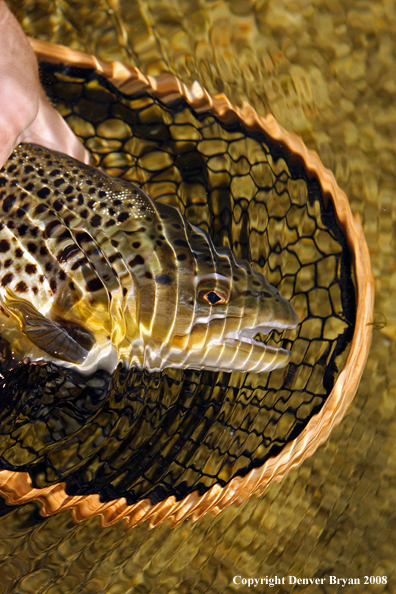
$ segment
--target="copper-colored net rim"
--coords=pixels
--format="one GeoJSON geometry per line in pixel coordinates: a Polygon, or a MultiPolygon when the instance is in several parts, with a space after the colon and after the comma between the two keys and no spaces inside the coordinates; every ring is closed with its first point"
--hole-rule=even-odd
{"type": "Polygon", "coordinates": [[[145,90],[168,105],[182,98],[197,112],[211,112],[224,124],[240,121],[245,129],[263,133],[281,144],[287,153],[302,164],[309,175],[315,176],[319,181],[325,202],[332,201],[339,226],[346,238],[351,255],[357,290],[356,324],[347,360],[320,412],[312,417],[298,437],[287,444],[279,454],[241,478],[235,477],[224,487],[215,484],[202,497],[196,491],[179,501],[172,495],[154,506],[148,498],[129,506],[124,497],[104,504],[98,495],[72,496],[67,495],[64,482],[40,489],[33,488],[30,476],[27,472],[0,471],[0,494],[10,506],[38,500],[42,506],[41,512],[45,517],[70,507],[75,522],[100,515],[103,527],[124,519],[129,529],[147,520],[151,529],[169,518],[172,526],[187,518],[196,521],[209,511],[216,515],[233,503],[240,504],[253,493],[261,494],[275,481],[280,481],[292,469],[296,468],[327,439],[331,431],[342,419],[357,390],[367,358],[371,341],[374,300],[374,282],[368,249],[359,215],[352,214],[346,195],[338,186],[332,173],[323,166],[317,154],[306,147],[300,138],[282,128],[270,114],[264,119],[246,102],[241,109],[232,104],[223,94],[212,97],[196,82],[189,88],[172,75],[164,74],[157,78],[143,75],[138,69],[115,62],[104,62],[91,55],[47,42],[31,39],[31,44],[39,60],[94,69],[125,94],[145,90]]]}

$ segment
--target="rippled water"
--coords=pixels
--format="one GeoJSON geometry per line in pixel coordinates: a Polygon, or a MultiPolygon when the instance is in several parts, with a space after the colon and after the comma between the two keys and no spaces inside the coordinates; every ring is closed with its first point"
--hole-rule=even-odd
{"type": "MultiPolygon", "coordinates": [[[[0,577],[5,592],[112,592],[232,592],[245,590],[233,584],[233,576],[256,577],[293,575],[306,578],[333,575],[343,578],[388,575],[389,585],[375,585],[375,592],[395,592],[395,420],[395,338],[396,316],[393,297],[396,289],[394,182],[396,109],[395,102],[396,7],[393,1],[370,2],[280,1],[96,2],[96,12],[82,2],[13,2],[13,10],[29,35],[82,49],[105,59],[118,59],[137,66],[147,74],[171,71],[188,84],[196,79],[212,93],[223,92],[238,104],[248,100],[262,115],[270,111],[286,128],[296,131],[334,173],[339,184],[348,194],[353,211],[361,213],[376,281],[376,324],[371,352],[359,391],[346,418],[314,456],[259,499],[252,498],[240,508],[232,507],[215,519],[206,517],[193,526],[188,521],[171,532],[166,524],[149,533],[144,525],[125,535],[121,524],[102,531],[96,519],[74,526],[68,511],[43,522],[32,504],[0,516],[0,577]]],[[[310,586],[309,592],[336,592],[336,586],[310,586]]],[[[361,592],[363,585],[349,587],[348,592],[361,592]]],[[[278,592],[291,591],[292,585],[281,585],[278,592]]]]}

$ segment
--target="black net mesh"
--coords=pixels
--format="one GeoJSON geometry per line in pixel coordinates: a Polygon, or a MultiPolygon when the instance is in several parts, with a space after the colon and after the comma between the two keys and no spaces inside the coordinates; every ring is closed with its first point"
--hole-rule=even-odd
{"type": "Polygon", "coordinates": [[[235,476],[242,476],[278,453],[301,432],[311,417],[321,409],[346,358],[355,320],[355,297],[348,251],[331,205],[324,206],[318,181],[308,178],[302,167],[287,159],[282,149],[263,134],[251,134],[240,125],[225,126],[209,113],[198,115],[181,99],[172,103],[171,109],[143,91],[127,97],[92,70],[41,64],[42,83],[62,115],[90,151],[96,163],[110,173],[137,183],[155,199],[177,206],[190,221],[208,231],[216,245],[230,246],[237,258],[247,258],[291,302],[302,320],[300,326],[281,335],[274,331],[265,342],[292,350],[290,366],[267,374],[221,373],[171,370],[152,374],[118,368],[111,377],[103,371],[87,378],[52,364],[43,366],[21,365],[11,370],[3,363],[4,386],[0,396],[0,465],[4,469],[29,471],[36,488],[66,480],[68,494],[99,493],[103,501],[125,496],[129,504],[149,496],[154,503],[174,494],[178,500],[197,489],[201,494],[216,483],[224,485],[235,476]]]}

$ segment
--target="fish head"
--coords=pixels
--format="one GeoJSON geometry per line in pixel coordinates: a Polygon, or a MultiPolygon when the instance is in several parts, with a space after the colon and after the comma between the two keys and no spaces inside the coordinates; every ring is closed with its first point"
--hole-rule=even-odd
{"type": "Polygon", "coordinates": [[[147,366],[157,370],[166,367],[209,369],[221,371],[247,371],[262,372],[285,366],[290,358],[290,351],[269,346],[257,338],[257,334],[266,335],[273,330],[280,332],[298,325],[299,319],[290,302],[282,296],[276,288],[268,282],[263,274],[253,269],[248,261],[236,259],[228,247],[216,248],[207,233],[184,220],[179,236],[173,232],[172,244],[174,252],[173,260],[169,257],[163,275],[169,282],[161,300],[164,305],[161,317],[163,325],[158,324],[155,334],[157,341],[147,360],[147,366]]]}

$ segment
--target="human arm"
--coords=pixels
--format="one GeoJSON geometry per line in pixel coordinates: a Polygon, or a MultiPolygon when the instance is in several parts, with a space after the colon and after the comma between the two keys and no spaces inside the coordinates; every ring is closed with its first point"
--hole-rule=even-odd
{"type": "Polygon", "coordinates": [[[4,0],[0,0],[0,167],[2,167],[14,148],[21,142],[31,142],[66,153],[85,163],[89,163],[89,155],[80,142],[57,111],[52,107],[41,86],[39,78],[37,60],[28,40],[17,21],[8,8],[4,0]]]}

